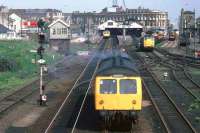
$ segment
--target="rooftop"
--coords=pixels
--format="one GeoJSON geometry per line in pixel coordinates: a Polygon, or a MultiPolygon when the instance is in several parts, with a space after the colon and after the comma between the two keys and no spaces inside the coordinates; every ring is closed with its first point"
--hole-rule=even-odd
{"type": "Polygon", "coordinates": [[[185,11],[182,13],[187,14],[195,14],[195,12],[191,11],[185,11]]]}
{"type": "Polygon", "coordinates": [[[46,17],[46,14],[49,12],[61,12],[60,10],[54,9],[10,9],[9,13],[11,14],[14,13],[16,14],[22,18],[26,19],[31,18],[35,18],[33,17],[38,18],[46,17]]]}
{"type": "Polygon", "coordinates": [[[8,28],[1,24],[0,25],[0,33],[6,33],[10,31],[8,28]]]}

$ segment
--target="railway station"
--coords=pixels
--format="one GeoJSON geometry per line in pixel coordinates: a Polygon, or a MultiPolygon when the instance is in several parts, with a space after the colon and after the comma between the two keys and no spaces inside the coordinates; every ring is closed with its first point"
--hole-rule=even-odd
{"type": "Polygon", "coordinates": [[[0,7],[0,133],[121,133],[200,133],[200,18],[199,2],[194,0],[188,1],[167,1],[159,0],[150,2],[142,0],[137,1],[125,0],[108,0],[105,8],[106,1],[67,1],[61,0],[53,1],[47,0],[24,3],[18,0],[12,1],[5,0],[0,7]],[[177,5],[174,9],[172,5],[177,5]]]}
{"type": "Polygon", "coordinates": [[[115,35],[128,36],[136,36],[140,37],[143,31],[143,27],[140,25],[134,22],[129,24],[129,21],[126,21],[128,22],[124,24],[122,23],[116,22],[111,20],[107,20],[109,21],[105,22],[102,24],[98,26],[98,29],[101,35],[103,31],[108,30],[111,32],[111,35],[115,35]]]}

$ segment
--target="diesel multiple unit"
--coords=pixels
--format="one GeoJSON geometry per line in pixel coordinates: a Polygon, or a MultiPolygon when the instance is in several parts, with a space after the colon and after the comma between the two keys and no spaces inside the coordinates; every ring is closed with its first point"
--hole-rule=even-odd
{"type": "Polygon", "coordinates": [[[119,53],[121,52],[117,52],[112,55],[103,59],[102,60],[99,66],[99,68],[95,79],[94,86],[94,93],[95,97],[94,101],[95,105],[95,110],[97,110],[102,118],[107,122],[105,123],[109,123],[110,120],[117,119],[126,119],[133,120],[133,121],[137,120],[138,115],[137,114],[142,108],[142,83],[141,78],[132,60],[125,54],[119,53]]]}

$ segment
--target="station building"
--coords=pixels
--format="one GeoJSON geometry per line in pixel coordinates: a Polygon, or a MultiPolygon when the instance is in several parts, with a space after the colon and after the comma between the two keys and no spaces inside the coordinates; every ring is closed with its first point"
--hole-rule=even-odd
{"type": "Polygon", "coordinates": [[[120,10],[120,8],[115,10],[111,10],[108,8],[103,9],[102,11],[98,13],[96,12],[86,12],[80,13],[82,12],[73,12],[72,15],[72,23],[75,24],[81,24],[84,28],[90,26],[99,25],[109,20],[112,20],[118,22],[130,21],[135,22],[141,25],[146,28],[165,29],[167,29],[169,24],[168,16],[168,12],[163,11],[146,9],[140,7],[137,9],[132,9],[120,10]]]}
{"type": "Polygon", "coordinates": [[[195,11],[185,11],[183,8],[181,11],[181,14],[179,22],[180,22],[179,25],[180,34],[182,34],[188,30],[190,30],[195,27],[195,11]]]}

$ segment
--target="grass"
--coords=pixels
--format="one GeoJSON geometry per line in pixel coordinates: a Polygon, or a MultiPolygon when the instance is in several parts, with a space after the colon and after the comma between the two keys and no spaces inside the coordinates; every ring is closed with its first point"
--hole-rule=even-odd
{"type": "MultiPolygon", "coordinates": [[[[37,49],[38,45],[36,42],[28,41],[0,41],[0,57],[16,63],[16,64],[15,68],[9,71],[0,72],[0,92],[14,89],[27,83],[28,82],[35,80],[38,76],[39,66],[35,64],[32,64],[31,60],[35,58],[35,52],[34,54],[29,51],[32,49],[37,49]]],[[[45,60],[47,61],[47,64],[51,64],[55,62],[57,58],[60,58],[59,54],[57,54],[53,52],[46,51],[46,52],[44,55],[45,60]],[[55,55],[55,59],[54,61],[52,57],[53,53],[55,55]]],[[[36,56],[37,58],[39,57],[37,56],[36,56]]]]}

